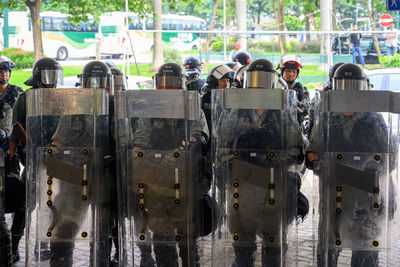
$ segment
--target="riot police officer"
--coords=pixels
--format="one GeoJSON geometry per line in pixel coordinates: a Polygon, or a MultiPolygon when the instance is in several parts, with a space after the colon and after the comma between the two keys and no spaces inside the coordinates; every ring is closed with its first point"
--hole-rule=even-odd
{"type": "MultiPolygon", "coordinates": [[[[26,141],[26,120],[27,116],[26,107],[26,93],[30,90],[38,88],[53,88],[62,83],[63,81],[63,77],[62,68],[58,62],[50,58],[41,58],[35,62],[32,71],[32,76],[24,83],[27,85],[33,87],[20,94],[13,108],[13,130],[10,139],[10,158],[13,159],[16,153],[25,167],[21,177],[24,185],[26,181],[25,147],[26,141]]],[[[14,260],[19,258],[18,245],[23,233],[25,226],[25,209],[20,214],[20,219],[19,229],[13,237],[12,243],[14,260]]],[[[40,251],[36,248],[35,251],[35,257],[40,257],[41,260],[49,259],[50,253],[46,243],[42,243],[40,251]]],[[[44,142],[50,142],[51,137],[48,133],[54,131],[59,119],[49,118],[47,136],[46,133],[43,137],[44,142]]],[[[39,134],[38,132],[32,137],[34,138],[33,142],[39,142],[39,134]]],[[[31,207],[33,206],[29,206],[29,212],[31,207]]]]}
{"type": "MultiPolygon", "coordinates": [[[[218,249],[233,241],[234,260],[231,266],[255,266],[254,253],[257,249],[257,245],[261,245],[262,255],[262,266],[279,266],[284,265],[287,227],[296,217],[304,217],[308,212],[308,205],[300,207],[299,203],[301,181],[299,175],[288,168],[297,169],[303,161],[303,152],[301,134],[296,118],[296,101],[294,92],[278,89],[278,76],[274,67],[268,60],[259,59],[252,62],[247,70],[245,79],[246,89],[226,90],[220,93],[218,89],[213,92],[214,105],[212,111],[218,114],[213,115],[213,129],[218,129],[215,135],[216,175],[217,199],[226,210],[228,234],[221,234],[222,238],[216,240],[223,242],[214,246],[218,249]],[[274,107],[278,99],[283,99],[284,106],[274,107]],[[225,105],[225,101],[218,102],[220,98],[233,100],[225,105]],[[262,242],[256,242],[257,235],[261,238],[262,242]],[[242,98],[246,92],[248,98],[242,98]],[[224,241],[225,236],[230,238],[224,241]]],[[[227,252],[215,253],[227,256],[227,252]]],[[[223,266],[229,264],[227,259],[223,266]]]]}
{"type": "Polygon", "coordinates": [[[6,171],[4,167],[4,154],[8,149],[8,139],[12,130],[12,109],[19,93],[23,92],[22,88],[8,83],[12,70],[16,66],[7,56],[0,56],[0,148],[2,151],[0,156],[2,157],[0,170],[2,171],[0,181],[3,188],[7,188],[7,190],[2,189],[0,199],[1,203],[0,216],[0,262],[6,263],[19,261],[18,244],[15,239],[20,239],[23,233],[23,227],[25,218],[24,214],[25,194],[24,186],[18,178],[19,173],[13,174],[19,170],[18,162],[15,160],[11,161],[9,155],[7,155],[6,171]],[[14,245],[12,249],[12,256],[9,255],[11,246],[4,215],[5,212],[15,212],[11,229],[12,238],[14,245]],[[7,179],[5,176],[5,171],[7,174],[7,179]]]}
{"type": "MultiPolygon", "coordinates": [[[[91,236],[89,261],[91,265],[102,266],[109,266],[109,236],[111,220],[110,212],[111,208],[111,174],[110,170],[113,159],[110,155],[109,144],[109,131],[103,131],[109,128],[109,115],[104,102],[109,101],[108,92],[112,92],[111,70],[105,63],[98,61],[91,61],[83,68],[81,76],[82,89],[71,89],[76,95],[77,101],[85,99],[89,101],[88,105],[91,109],[85,112],[85,108],[72,111],[64,110],[61,117],[56,130],[51,140],[50,156],[47,160],[47,173],[60,183],[59,191],[52,196],[52,203],[48,204],[49,212],[53,218],[49,226],[51,255],[50,256],[50,266],[73,266],[73,253],[75,242],[81,241],[76,237],[80,229],[82,229],[81,238],[85,239],[88,235],[91,236]],[[73,170],[81,169],[81,165],[86,166],[86,171],[81,186],[77,187],[74,180],[73,170]],[[94,229],[86,229],[84,222],[91,219],[94,229]],[[64,150],[70,151],[67,157],[59,153],[64,150]],[[69,168],[72,174],[66,173],[61,166],[69,168]],[[87,209],[91,207],[91,217],[87,209]]],[[[74,104],[71,98],[68,102],[74,104]]]]}
{"type": "MultiPolygon", "coordinates": [[[[397,166],[397,158],[398,136],[392,135],[388,131],[390,120],[386,123],[380,112],[373,111],[377,95],[371,96],[368,91],[367,77],[359,66],[351,63],[345,63],[338,67],[333,76],[333,91],[321,92],[321,99],[316,106],[315,121],[306,155],[306,164],[319,178],[319,209],[318,266],[337,266],[339,253],[347,250],[351,251],[351,266],[375,267],[379,265],[378,258],[382,236],[387,236],[386,229],[383,225],[389,225],[395,214],[395,190],[391,173],[397,166]],[[364,98],[362,103],[356,104],[360,97],[364,98]],[[329,107],[324,105],[329,102],[329,107]]],[[[386,98],[386,92],[376,92],[386,98]]]]}
{"type": "Polygon", "coordinates": [[[287,84],[289,89],[296,91],[297,95],[298,103],[298,120],[299,124],[302,124],[305,118],[308,114],[308,111],[310,107],[310,103],[309,94],[307,88],[303,86],[300,82],[296,81],[300,73],[300,70],[302,66],[300,58],[294,55],[287,55],[282,58],[279,66],[278,67],[281,71],[280,76],[285,80],[287,84]]]}
{"type": "Polygon", "coordinates": [[[190,56],[186,58],[185,57],[184,63],[183,65],[185,69],[186,79],[186,90],[190,90],[188,91],[194,90],[200,93],[201,92],[201,88],[204,86],[205,82],[204,80],[199,78],[200,73],[201,75],[202,67],[202,63],[198,57],[196,56],[190,56]]]}
{"type": "Polygon", "coordinates": [[[323,91],[325,91],[332,90],[333,84],[333,80],[335,72],[340,66],[344,64],[344,62],[340,62],[336,63],[330,67],[328,77],[329,78],[327,82],[323,85],[323,91]]]}
{"type": "MultiPolygon", "coordinates": [[[[199,201],[202,197],[201,186],[201,173],[199,169],[199,160],[201,160],[201,145],[206,144],[209,138],[209,134],[204,114],[200,110],[195,101],[198,96],[196,92],[183,91],[184,85],[184,75],[181,67],[173,62],[162,65],[154,76],[155,92],[143,92],[143,97],[138,94],[135,98],[139,104],[151,100],[153,104],[146,109],[144,118],[139,117],[138,126],[133,137],[134,149],[137,153],[136,156],[132,155],[132,162],[137,169],[136,174],[133,178],[134,183],[133,189],[138,191],[140,203],[136,212],[136,225],[140,225],[144,229],[148,228],[153,232],[152,240],[157,266],[178,266],[178,255],[176,249],[177,242],[183,266],[199,266],[199,257],[196,239],[202,234],[201,221],[199,214],[199,201]],[[182,100],[194,113],[181,113],[182,100]],[[174,110],[163,109],[171,97],[174,103],[174,110]],[[190,161],[189,165],[180,160],[187,157],[190,161]],[[176,89],[168,91],[160,91],[167,89],[176,89]],[[142,98],[152,94],[148,98],[142,98]]],[[[139,243],[146,244],[147,237],[143,230],[139,243]]]]}
{"type": "Polygon", "coordinates": [[[243,66],[245,66],[251,63],[252,59],[252,58],[249,52],[245,51],[239,51],[233,55],[232,60],[234,62],[238,62],[243,66]]]}

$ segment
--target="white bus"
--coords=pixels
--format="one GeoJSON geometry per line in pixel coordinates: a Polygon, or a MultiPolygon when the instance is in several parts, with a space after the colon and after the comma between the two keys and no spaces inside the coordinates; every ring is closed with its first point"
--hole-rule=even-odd
{"type": "MultiPolygon", "coordinates": [[[[206,23],[203,19],[193,16],[183,16],[172,14],[162,15],[162,30],[191,31],[197,31],[206,30],[206,23]]],[[[201,48],[201,39],[199,33],[185,32],[167,32],[162,34],[163,46],[183,51],[201,48]]],[[[144,20],[132,14],[129,18],[129,30],[134,39],[142,40],[147,38],[153,39],[153,34],[149,33],[144,34],[136,30],[153,30],[153,18],[151,17],[144,20]]],[[[151,46],[147,45],[148,50],[152,50],[152,43],[151,46]]]]}
{"type": "MultiPolygon", "coordinates": [[[[101,16],[99,30],[100,28],[102,39],[102,53],[118,56],[124,52],[130,54],[131,46],[127,33],[128,28],[129,33],[135,53],[144,53],[152,50],[154,43],[153,33],[144,31],[145,30],[153,30],[153,17],[143,19],[133,13],[129,13],[128,27],[126,27],[126,13],[122,12],[112,12],[101,16]]],[[[193,49],[200,49],[201,45],[201,39],[199,34],[190,32],[167,32],[162,34],[162,38],[164,47],[176,49],[181,51],[185,51],[193,49]]],[[[170,14],[162,15],[162,30],[191,31],[198,31],[206,29],[206,23],[203,19],[192,16],[182,16],[170,14]]]]}
{"type": "MultiPolygon", "coordinates": [[[[96,47],[98,31],[98,24],[90,17],[88,22],[81,22],[76,25],[68,20],[68,15],[57,12],[41,12],[40,14],[42,23],[41,27],[42,33],[43,50],[45,55],[60,60],[64,60],[70,57],[96,57],[96,47]]],[[[9,12],[9,47],[14,47],[29,51],[33,51],[33,37],[31,21],[28,12],[9,12]]]]}

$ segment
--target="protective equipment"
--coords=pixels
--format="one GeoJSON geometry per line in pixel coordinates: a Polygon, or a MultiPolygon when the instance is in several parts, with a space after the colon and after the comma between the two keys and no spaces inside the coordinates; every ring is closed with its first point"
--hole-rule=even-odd
{"type": "Polygon", "coordinates": [[[345,63],[343,62],[338,62],[331,66],[329,70],[329,75],[328,80],[323,86],[323,91],[328,91],[333,89],[333,79],[335,71],[342,65],[345,63]]]}
{"type": "Polygon", "coordinates": [[[272,63],[265,59],[258,59],[249,64],[245,76],[245,82],[246,88],[257,88],[276,89],[277,87],[278,76],[276,71],[272,63]]]}
{"type": "Polygon", "coordinates": [[[229,67],[236,73],[243,65],[241,64],[238,61],[234,62],[229,62],[224,64],[227,65],[229,67]]]}
{"type": "Polygon", "coordinates": [[[184,60],[184,64],[183,65],[185,69],[185,73],[188,75],[193,74],[200,74],[202,70],[202,63],[198,57],[196,56],[189,56],[184,60]]]}
{"type": "Polygon", "coordinates": [[[63,84],[63,70],[60,64],[55,60],[51,58],[41,58],[35,62],[32,71],[32,76],[23,84],[30,86],[34,88],[49,87],[55,87],[59,84],[63,84]]]}
{"type": "Polygon", "coordinates": [[[113,77],[113,87],[115,91],[123,91],[127,90],[128,86],[127,85],[127,78],[123,73],[123,72],[116,68],[111,68],[111,70],[113,77]]]}
{"type": "MultiPolygon", "coordinates": [[[[296,216],[304,217],[307,212],[306,208],[300,209],[299,202],[301,179],[296,173],[287,171],[297,169],[301,166],[303,145],[299,125],[296,120],[296,93],[292,90],[262,90],[250,89],[221,89],[212,91],[212,125],[215,148],[214,155],[213,171],[219,179],[215,179],[215,197],[221,210],[225,210],[225,217],[220,227],[222,234],[216,234],[213,245],[215,249],[213,261],[215,266],[254,266],[254,251],[262,250],[262,257],[260,266],[281,266],[285,262],[286,252],[287,228],[296,216]],[[231,256],[227,257],[228,253],[232,254],[233,250],[235,258],[233,262],[231,256]]],[[[250,77],[256,77],[264,75],[263,71],[274,69],[270,62],[262,60],[252,62],[247,68],[253,72],[250,77]]]]}
{"type": "Polygon", "coordinates": [[[154,84],[154,88],[157,90],[166,89],[183,89],[184,87],[184,78],[185,76],[182,69],[178,64],[174,63],[166,63],[161,66],[160,67],[157,72],[153,77],[154,84]]]}
{"type": "Polygon", "coordinates": [[[282,58],[279,66],[278,69],[281,69],[281,75],[283,75],[285,69],[293,69],[297,70],[297,75],[299,75],[300,69],[302,66],[301,61],[299,57],[294,55],[287,55],[282,58]]]}
{"type": "MultiPolygon", "coordinates": [[[[15,65],[8,57],[4,56],[0,56],[0,71],[3,70],[8,70],[11,77],[11,71],[15,66],[15,65]]],[[[8,83],[9,78],[8,80],[2,79],[4,80],[0,80],[0,84],[4,84],[8,83]]]]}
{"type": "Polygon", "coordinates": [[[346,64],[343,62],[340,62],[336,63],[330,67],[329,72],[329,79],[332,83],[334,75],[336,71],[341,65],[346,64]]]}
{"type": "Polygon", "coordinates": [[[209,88],[214,89],[218,88],[218,80],[224,78],[229,78],[230,82],[232,82],[234,76],[234,72],[232,69],[225,65],[218,65],[210,70],[207,77],[206,82],[207,83],[209,88]]]}
{"type": "MultiPolygon", "coordinates": [[[[334,90],[322,92],[316,96],[314,104],[315,116],[314,124],[307,149],[307,167],[313,169],[319,180],[319,215],[318,238],[317,254],[318,258],[317,266],[335,266],[341,251],[351,252],[351,266],[379,266],[378,260],[386,253],[391,239],[386,238],[393,235],[392,228],[397,222],[398,210],[397,186],[392,185],[397,183],[397,177],[392,176],[392,171],[398,167],[398,148],[399,136],[397,131],[390,133],[393,126],[397,128],[400,111],[398,98],[392,92],[386,91],[367,92],[358,90],[367,88],[365,75],[359,67],[353,64],[344,64],[336,70],[334,77],[334,90]],[[375,103],[384,103],[378,109],[375,103]]],[[[398,261],[391,265],[399,265],[398,261]]]]}
{"type": "MultiPolygon", "coordinates": [[[[150,244],[149,251],[152,243],[157,266],[178,266],[178,257],[176,246],[179,245],[179,255],[182,260],[182,266],[199,266],[196,239],[199,235],[199,217],[195,202],[199,195],[199,184],[201,161],[201,136],[205,128],[200,120],[201,116],[200,101],[198,92],[182,90],[165,90],[157,92],[153,90],[131,90],[116,94],[115,103],[125,107],[123,111],[116,114],[117,130],[118,154],[127,155],[122,165],[126,167],[126,173],[120,172],[119,183],[127,189],[127,193],[119,196],[121,205],[126,205],[128,217],[120,220],[120,228],[131,229],[127,234],[126,240],[135,240],[127,243],[128,258],[137,257],[136,251],[132,256],[134,248],[150,244]],[[133,131],[132,137],[128,138],[122,133],[133,131]],[[127,100],[131,105],[123,105],[127,100]],[[149,229],[153,234],[147,235],[149,229]],[[133,222],[135,229],[131,228],[133,222]]],[[[174,76],[161,76],[162,81],[174,76]]],[[[141,261],[146,251],[141,250],[141,261]]],[[[166,73],[172,69],[167,67],[166,73]]],[[[171,67],[180,66],[175,64],[171,67]]]]}
{"type": "Polygon", "coordinates": [[[114,62],[110,61],[106,60],[108,61],[103,62],[111,69],[116,68],[116,66],[114,62]]]}
{"type": "Polygon", "coordinates": [[[111,93],[112,89],[112,74],[110,68],[104,63],[100,61],[92,61],[85,65],[83,69],[80,77],[82,81],[82,88],[93,88],[104,89],[111,93]]]}
{"type": "Polygon", "coordinates": [[[83,260],[91,266],[108,266],[109,259],[108,255],[109,219],[110,180],[105,169],[104,159],[108,152],[107,145],[109,141],[109,101],[108,92],[94,88],[80,89],[70,89],[41,88],[27,91],[27,117],[26,121],[27,149],[27,180],[27,202],[33,214],[37,215],[36,220],[29,220],[27,227],[27,246],[26,261],[28,266],[42,266],[43,259],[34,260],[34,244],[40,246],[50,241],[50,266],[73,266],[73,261],[79,259],[73,252],[75,245],[90,252],[85,255],[83,260]],[[52,125],[58,116],[59,120],[56,127],[52,125]],[[33,228],[37,231],[32,234],[33,228]]]}
{"type": "Polygon", "coordinates": [[[368,81],[367,77],[363,71],[358,65],[351,63],[346,63],[342,65],[335,71],[333,81],[334,79],[333,86],[333,90],[368,90],[368,81]]]}
{"type": "Polygon", "coordinates": [[[236,53],[235,53],[232,59],[234,62],[238,62],[242,65],[248,65],[252,60],[250,53],[246,51],[240,51],[236,53]]]}

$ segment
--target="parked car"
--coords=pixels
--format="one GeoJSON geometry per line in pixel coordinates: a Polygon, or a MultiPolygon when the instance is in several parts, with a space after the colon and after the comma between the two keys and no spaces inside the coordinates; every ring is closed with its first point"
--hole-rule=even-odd
{"type": "Polygon", "coordinates": [[[368,77],[370,82],[373,86],[372,90],[388,90],[393,91],[400,92],[400,68],[383,68],[379,69],[375,69],[367,70],[369,69],[364,70],[365,73],[368,77]]]}
{"type": "MultiPolygon", "coordinates": [[[[366,64],[379,64],[378,58],[373,39],[371,35],[364,35],[360,43],[361,50],[366,64]]],[[[347,36],[340,36],[340,38],[337,37],[332,40],[332,50],[333,54],[351,54],[351,51],[347,42],[347,36]]],[[[386,46],[386,38],[383,36],[377,36],[382,55],[388,55],[388,50],[386,46]]],[[[359,59],[357,55],[357,62],[359,65],[359,59]]],[[[400,52],[399,47],[398,46],[398,51],[400,52]]],[[[399,45],[400,47],[400,42],[399,45]]]]}

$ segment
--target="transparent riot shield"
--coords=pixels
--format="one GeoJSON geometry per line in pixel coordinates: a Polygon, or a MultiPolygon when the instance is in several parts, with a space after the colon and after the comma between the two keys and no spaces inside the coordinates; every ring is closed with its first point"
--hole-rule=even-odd
{"type": "Polygon", "coordinates": [[[303,158],[303,147],[301,134],[296,117],[296,97],[293,91],[258,89],[222,89],[213,91],[212,99],[214,146],[215,183],[214,192],[222,213],[222,219],[214,233],[213,252],[213,266],[271,266],[279,266],[287,264],[294,264],[298,261],[297,248],[299,239],[295,224],[298,213],[298,199],[301,182],[299,171],[303,158]]]}
{"type": "Polygon", "coordinates": [[[108,94],[105,90],[85,89],[37,89],[27,92],[27,210],[27,257],[26,261],[29,266],[44,266],[43,259],[40,254],[46,246],[50,249],[50,266],[109,266],[109,249],[108,245],[109,229],[109,208],[110,196],[108,191],[110,178],[105,169],[105,160],[108,154],[108,135],[109,131],[108,112],[108,94]]]}
{"type": "Polygon", "coordinates": [[[397,169],[398,161],[398,120],[400,98],[397,94],[387,91],[330,91],[321,93],[321,101],[318,108],[320,113],[319,118],[315,125],[318,130],[318,135],[313,138],[313,152],[318,156],[314,169],[319,178],[320,188],[319,197],[318,266],[334,266],[346,264],[350,262],[352,266],[395,266],[399,264],[398,257],[393,257],[393,250],[398,251],[399,241],[391,235],[399,232],[395,222],[398,217],[397,205],[398,177],[397,169]]]}
{"type": "MultiPolygon", "coordinates": [[[[127,199],[126,212],[120,220],[121,227],[126,230],[126,235],[120,238],[126,241],[126,254],[122,255],[123,261],[127,266],[183,266],[198,266],[201,262],[200,257],[202,253],[199,245],[200,231],[198,202],[200,198],[201,160],[201,143],[202,129],[199,97],[198,93],[181,90],[152,91],[128,91],[116,96],[116,112],[118,147],[120,151],[120,160],[126,160],[126,166],[120,166],[119,178],[123,193],[119,200],[127,199]]],[[[120,236],[125,234],[121,231],[120,236]]]]}
{"type": "Polygon", "coordinates": [[[0,262],[6,266],[11,265],[11,246],[10,233],[8,230],[5,218],[5,155],[3,149],[0,149],[0,262]]]}

